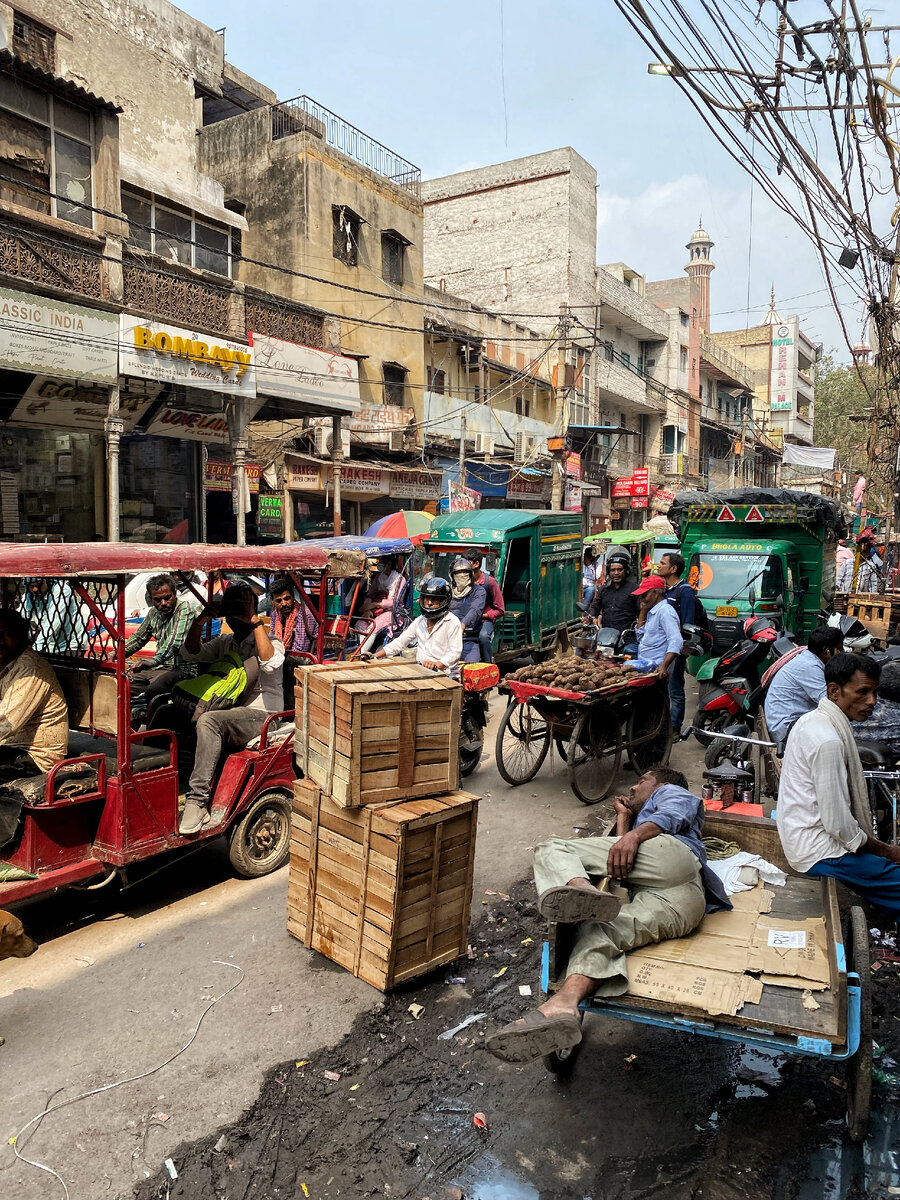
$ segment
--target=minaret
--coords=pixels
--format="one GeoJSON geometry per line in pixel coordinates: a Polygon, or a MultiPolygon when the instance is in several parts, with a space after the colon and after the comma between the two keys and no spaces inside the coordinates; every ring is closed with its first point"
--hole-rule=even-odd
{"type": "Polygon", "coordinates": [[[702,216],[700,225],[685,248],[689,249],[689,261],[684,269],[691,279],[698,284],[700,298],[699,321],[701,331],[708,332],[710,323],[710,275],[715,266],[710,256],[714,244],[709,235],[702,227],[702,216]]]}
{"type": "Polygon", "coordinates": [[[863,308],[863,320],[861,336],[859,341],[853,348],[851,352],[854,361],[859,364],[864,365],[869,365],[871,350],[868,340],[869,311],[869,305],[867,301],[863,308]]]}
{"type": "Polygon", "coordinates": [[[775,290],[773,282],[770,297],[770,307],[761,324],[772,326],[779,326],[783,324],[783,320],[781,316],[777,311],[775,305],[775,290]]]}

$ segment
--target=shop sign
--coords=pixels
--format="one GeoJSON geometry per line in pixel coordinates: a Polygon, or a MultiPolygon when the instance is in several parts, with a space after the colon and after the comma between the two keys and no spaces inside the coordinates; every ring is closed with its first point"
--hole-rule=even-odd
{"type": "Polygon", "coordinates": [[[344,356],[251,332],[249,336],[256,370],[256,388],[258,393],[327,407],[343,412],[356,412],[360,407],[357,360],[344,356]]]}
{"type": "Polygon", "coordinates": [[[154,322],[149,324],[123,313],[120,318],[119,353],[119,366],[121,374],[254,398],[256,391],[253,348],[243,344],[154,322]]]}
{"type": "Polygon", "coordinates": [[[671,506],[675,497],[675,493],[658,486],[655,490],[651,499],[651,507],[661,513],[667,512],[671,506]]]}
{"type": "MultiPolygon", "coordinates": [[[[107,387],[37,375],[10,416],[10,421],[17,424],[74,431],[103,432],[109,404],[109,393],[107,387]]],[[[136,380],[120,389],[119,416],[124,425],[124,432],[130,432],[161,389],[160,384],[136,380]]]]}
{"type": "Polygon", "coordinates": [[[618,499],[632,496],[632,478],[630,477],[622,477],[614,482],[611,495],[613,499],[618,499]]]}
{"type": "MultiPolygon", "coordinates": [[[[632,486],[631,495],[634,497],[648,497],[650,493],[649,480],[649,468],[637,468],[633,471],[632,480],[632,486]]],[[[647,507],[645,506],[632,506],[635,507],[647,507]]]]}
{"type": "Polygon", "coordinates": [[[611,503],[611,507],[616,510],[622,510],[630,508],[630,499],[626,497],[613,497],[611,503]]]}
{"type": "Polygon", "coordinates": [[[510,470],[508,466],[497,466],[479,461],[466,462],[465,484],[483,497],[502,498],[506,496],[510,470]]]}
{"type": "MultiPolygon", "coordinates": [[[[359,442],[365,444],[389,444],[393,432],[405,433],[415,418],[415,409],[411,407],[399,407],[383,404],[362,404],[358,412],[342,419],[342,429],[347,431],[359,442]]],[[[310,422],[313,426],[324,425],[330,427],[331,417],[313,417],[310,422]]]]}
{"type": "Polygon", "coordinates": [[[287,488],[294,490],[312,491],[316,492],[322,490],[322,465],[313,461],[285,458],[287,488]]]}
{"type": "Polygon", "coordinates": [[[591,483],[597,485],[602,485],[606,477],[606,473],[602,463],[597,459],[581,455],[581,477],[584,482],[591,483]]]}
{"type": "Polygon", "coordinates": [[[571,480],[567,480],[565,491],[564,507],[566,511],[579,512],[582,510],[582,492],[580,484],[571,480]]]}
{"type": "Polygon", "coordinates": [[[550,481],[549,476],[528,476],[521,474],[511,474],[507,487],[507,499],[546,499],[550,491],[550,481]]]}
{"type": "MultiPolygon", "coordinates": [[[[479,493],[466,487],[455,480],[449,480],[449,512],[474,511],[480,507],[481,497],[479,493]]],[[[460,531],[461,538],[464,531],[460,531]]]]}
{"type": "MultiPolygon", "coordinates": [[[[205,468],[205,490],[210,491],[216,491],[227,492],[231,491],[234,467],[232,462],[212,459],[208,459],[205,468]]],[[[257,464],[245,463],[245,472],[249,491],[254,494],[259,492],[261,467],[257,464]]]]}
{"type": "Polygon", "coordinates": [[[257,527],[260,535],[271,537],[280,537],[283,529],[283,520],[282,497],[278,495],[260,495],[258,500],[257,527]]]}
{"type": "Polygon", "coordinates": [[[649,499],[645,496],[640,497],[633,497],[631,500],[631,509],[648,509],[649,499]]]}
{"type": "Polygon", "coordinates": [[[397,497],[426,500],[440,499],[442,492],[442,475],[424,471],[395,469],[391,474],[389,481],[389,495],[397,497]]]}
{"type": "Polygon", "coordinates": [[[73,378],[112,385],[118,378],[118,319],[116,315],[63,302],[52,301],[0,287],[0,366],[58,377],[73,378]]]}
{"type": "Polygon", "coordinates": [[[224,414],[192,412],[165,405],[156,414],[147,429],[148,434],[181,438],[216,444],[226,444],[229,440],[228,420],[224,414]]]}
{"type": "Polygon", "coordinates": [[[796,365],[796,350],[790,326],[784,324],[773,330],[771,364],[769,385],[770,411],[789,411],[793,409],[793,399],[795,387],[794,372],[796,365]]]}
{"type": "MultiPolygon", "coordinates": [[[[368,495],[373,494],[387,495],[389,490],[389,472],[379,468],[351,465],[345,461],[341,467],[341,486],[342,492],[350,492],[368,495]]],[[[333,479],[333,468],[329,463],[326,467],[326,477],[329,481],[333,479]]]]}
{"type": "Polygon", "coordinates": [[[582,465],[580,453],[570,452],[565,455],[565,472],[568,477],[575,479],[582,479],[582,465]]]}

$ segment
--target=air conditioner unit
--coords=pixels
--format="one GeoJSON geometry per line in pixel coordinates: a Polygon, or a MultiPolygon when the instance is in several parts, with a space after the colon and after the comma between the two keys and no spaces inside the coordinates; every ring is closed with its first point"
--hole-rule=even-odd
{"type": "Polygon", "coordinates": [[[525,462],[533,456],[536,443],[536,436],[520,432],[516,434],[515,445],[514,458],[516,462],[525,462]]]}
{"type": "MultiPolygon", "coordinates": [[[[333,449],[333,442],[332,429],[325,425],[316,426],[315,435],[315,448],[317,453],[323,456],[331,456],[333,449]]],[[[349,431],[341,429],[341,453],[344,458],[348,458],[350,454],[350,438],[349,431]]]]}
{"type": "Polygon", "coordinates": [[[495,446],[495,440],[493,436],[481,433],[476,433],[474,437],[474,454],[493,455],[495,446]]]}
{"type": "Polygon", "coordinates": [[[406,434],[404,430],[394,430],[389,432],[389,447],[390,451],[401,452],[405,449],[405,444],[406,434]]]}

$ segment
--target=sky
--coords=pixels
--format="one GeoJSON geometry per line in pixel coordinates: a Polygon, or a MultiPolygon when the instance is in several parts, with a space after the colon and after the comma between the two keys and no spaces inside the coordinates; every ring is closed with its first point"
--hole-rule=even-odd
{"type": "MultiPolygon", "coordinates": [[[[815,252],[803,233],[757,187],[716,142],[673,80],[646,73],[652,56],[609,0],[453,0],[367,0],[302,0],[291,7],[262,0],[250,5],[232,0],[187,0],[183,8],[215,29],[225,28],[225,56],[237,67],[271,87],[283,100],[306,93],[434,177],[570,145],[593,165],[598,175],[598,263],[623,261],[652,280],[680,276],[687,259],[685,245],[701,218],[714,243],[711,301],[713,331],[757,325],[767,310],[772,285],[780,315],[799,314],[803,331],[843,361],[850,357],[815,252]]],[[[861,328],[860,304],[848,289],[843,293],[845,322],[855,343],[861,328]]]]}

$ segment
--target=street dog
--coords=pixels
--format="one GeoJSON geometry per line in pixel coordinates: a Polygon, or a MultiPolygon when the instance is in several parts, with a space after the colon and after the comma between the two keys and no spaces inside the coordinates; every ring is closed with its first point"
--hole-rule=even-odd
{"type": "Polygon", "coordinates": [[[22,923],[17,917],[0,909],[0,961],[10,958],[27,958],[38,950],[38,944],[25,933],[22,923]]]}

